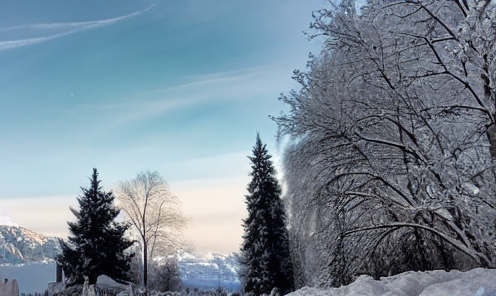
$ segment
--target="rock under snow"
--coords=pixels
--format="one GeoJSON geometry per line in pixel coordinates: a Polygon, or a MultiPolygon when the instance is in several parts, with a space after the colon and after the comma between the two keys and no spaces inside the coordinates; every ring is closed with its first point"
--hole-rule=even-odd
{"type": "Polygon", "coordinates": [[[59,239],[52,237],[46,237],[40,234],[25,228],[18,226],[14,226],[0,225],[0,264],[19,264],[29,262],[49,262],[53,261],[54,257],[61,252],[60,248],[59,239]]]}
{"type": "Polygon", "coordinates": [[[402,296],[489,296],[496,296],[496,270],[490,269],[477,268],[466,272],[454,271],[448,272],[444,271],[408,272],[389,277],[385,277],[375,281],[372,277],[364,275],[359,277],[356,281],[347,286],[343,286],[339,288],[322,289],[306,287],[287,295],[294,296],[402,296]]]}

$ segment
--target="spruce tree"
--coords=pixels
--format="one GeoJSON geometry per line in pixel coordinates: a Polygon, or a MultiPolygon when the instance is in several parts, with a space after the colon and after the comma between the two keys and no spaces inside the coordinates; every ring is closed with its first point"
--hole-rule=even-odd
{"type": "Polygon", "coordinates": [[[258,133],[256,143],[253,149],[253,156],[249,158],[252,163],[250,175],[252,179],[247,188],[249,194],[245,195],[248,213],[248,217],[244,222],[245,233],[243,237],[244,241],[241,250],[242,254],[241,258],[242,270],[241,275],[243,293],[259,295],[263,293],[269,294],[274,287],[278,287],[284,293],[290,292],[293,288],[293,277],[292,266],[289,255],[289,247],[284,208],[280,197],[281,190],[276,177],[276,172],[265,145],[261,141],[258,133]]]}
{"type": "Polygon", "coordinates": [[[128,226],[114,221],[120,211],[113,205],[114,195],[110,192],[104,192],[100,186],[97,170],[93,168],[93,174],[90,179],[91,183],[89,188],[82,188],[83,194],[78,197],[79,211],[71,207],[72,212],[76,217],[78,222],[68,222],[70,232],[72,235],[68,237],[68,243],[61,241],[62,254],[57,257],[57,262],[62,266],[67,279],[67,285],[84,284],[84,276],[88,277],[90,285],[95,284],[98,276],[104,274],[120,282],[129,280],[128,275],[131,258],[135,255],[124,252],[134,243],[124,238],[124,234],[128,226]]]}

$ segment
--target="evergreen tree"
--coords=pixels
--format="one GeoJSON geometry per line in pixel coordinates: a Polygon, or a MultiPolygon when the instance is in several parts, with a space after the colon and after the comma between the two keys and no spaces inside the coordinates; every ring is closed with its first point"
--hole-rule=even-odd
{"type": "Polygon", "coordinates": [[[252,161],[252,171],[250,175],[252,179],[247,188],[249,193],[246,198],[248,217],[244,222],[245,231],[241,257],[242,269],[241,275],[243,284],[242,288],[245,293],[259,295],[263,293],[269,294],[272,288],[279,287],[284,294],[293,289],[293,277],[292,266],[289,255],[289,247],[287,230],[285,225],[286,219],[283,205],[280,198],[281,189],[275,176],[276,172],[271,160],[271,156],[257,134],[256,144],[253,149],[253,156],[248,158],[252,161]]]}
{"type": "Polygon", "coordinates": [[[93,168],[93,174],[90,179],[91,183],[89,188],[81,188],[84,194],[78,197],[79,211],[71,208],[72,213],[76,216],[78,222],[68,222],[69,228],[72,235],[68,239],[68,243],[61,241],[62,254],[57,257],[57,262],[62,266],[66,276],[68,285],[80,284],[84,283],[84,276],[88,277],[90,285],[95,284],[98,276],[104,274],[118,281],[129,280],[127,275],[130,268],[130,260],[135,255],[124,252],[134,243],[124,238],[124,234],[129,226],[114,221],[120,211],[113,204],[114,197],[112,192],[104,192],[100,186],[97,170],[93,168]]]}

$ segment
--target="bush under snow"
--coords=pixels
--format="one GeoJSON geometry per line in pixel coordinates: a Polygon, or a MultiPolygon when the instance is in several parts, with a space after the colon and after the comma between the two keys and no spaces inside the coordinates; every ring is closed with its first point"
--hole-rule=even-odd
{"type": "Polygon", "coordinates": [[[496,269],[489,269],[477,268],[466,272],[454,271],[449,272],[436,270],[437,271],[416,272],[410,271],[389,277],[384,277],[379,280],[375,280],[371,277],[366,275],[359,276],[356,281],[349,285],[338,288],[323,289],[306,287],[287,295],[294,296],[360,296],[364,295],[369,296],[443,296],[447,295],[452,296],[496,296],[496,269]]]}

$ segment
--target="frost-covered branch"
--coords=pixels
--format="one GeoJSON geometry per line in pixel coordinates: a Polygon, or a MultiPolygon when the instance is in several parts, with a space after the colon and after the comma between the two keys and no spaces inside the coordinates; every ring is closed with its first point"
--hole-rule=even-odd
{"type": "Polygon", "coordinates": [[[461,268],[480,266],[496,266],[494,250],[495,233],[496,175],[494,164],[496,160],[495,88],[496,72],[496,4],[481,0],[467,1],[393,1],[371,0],[357,14],[355,1],[348,0],[330,9],[320,11],[312,27],[328,37],[321,55],[310,58],[306,72],[297,71],[297,80],[302,86],[300,91],[293,91],[280,99],[291,108],[287,113],[274,118],[279,127],[279,138],[287,137],[284,164],[288,206],[295,256],[300,262],[302,282],[321,283],[327,276],[335,279],[334,285],[344,284],[359,273],[367,272],[377,277],[410,269],[461,268]],[[383,228],[373,228],[377,225],[390,225],[383,228]]]}
{"type": "Polygon", "coordinates": [[[172,251],[180,245],[181,232],[186,226],[187,220],[183,215],[181,211],[181,204],[177,197],[172,194],[167,184],[157,172],[148,172],[140,173],[132,181],[124,181],[119,183],[115,192],[128,221],[132,226],[131,230],[132,234],[136,235],[141,248],[141,252],[143,265],[143,285],[147,286],[147,279],[148,263],[157,255],[164,255],[172,251]]]}

